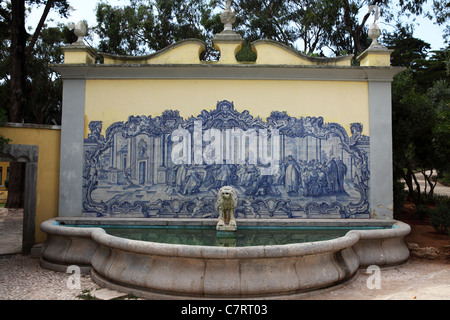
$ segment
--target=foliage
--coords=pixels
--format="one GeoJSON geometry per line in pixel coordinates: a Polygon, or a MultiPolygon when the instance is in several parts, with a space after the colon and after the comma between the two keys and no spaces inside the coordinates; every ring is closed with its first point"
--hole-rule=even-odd
{"type": "Polygon", "coordinates": [[[426,180],[425,191],[426,197],[432,197],[436,181],[432,181],[431,177],[437,171],[439,179],[441,173],[449,169],[450,145],[450,116],[449,112],[450,100],[450,78],[447,69],[447,63],[449,59],[449,49],[442,50],[429,53],[429,44],[412,36],[412,29],[397,24],[398,31],[392,34],[385,34],[383,39],[387,46],[394,49],[392,56],[392,65],[402,66],[408,68],[403,72],[395,77],[392,86],[393,155],[394,173],[394,180],[403,179],[408,187],[409,193],[418,206],[422,203],[422,191],[415,175],[416,171],[420,171],[426,180]]]}
{"type": "Polygon", "coordinates": [[[394,180],[393,187],[393,198],[394,212],[393,214],[395,219],[399,219],[403,210],[407,198],[407,194],[405,191],[405,184],[402,182],[398,180],[394,180]]]}
{"type": "Polygon", "coordinates": [[[427,56],[427,54],[431,47],[428,43],[420,39],[413,37],[413,28],[409,25],[404,26],[397,22],[395,33],[385,33],[383,37],[383,42],[389,47],[395,49],[391,56],[391,64],[395,66],[400,66],[410,68],[416,71],[421,68],[427,56]]]}
{"type": "Polygon", "coordinates": [[[442,184],[447,185],[445,186],[450,186],[450,172],[446,171],[445,170],[442,174],[441,180],[440,180],[442,184]]]}
{"type": "Polygon", "coordinates": [[[246,62],[251,62],[256,61],[257,56],[256,55],[252,50],[249,42],[245,42],[242,47],[242,48],[236,55],[236,59],[237,61],[246,62]]]}
{"type": "Polygon", "coordinates": [[[28,110],[24,117],[26,122],[44,124],[61,124],[62,100],[62,81],[59,75],[49,68],[49,64],[58,64],[63,62],[63,53],[62,48],[67,42],[76,40],[66,26],[60,25],[57,27],[43,29],[37,43],[35,53],[27,65],[28,74],[27,91],[28,110]]]}
{"type": "MultiPolygon", "coordinates": [[[[66,26],[60,25],[57,27],[43,29],[39,38],[33,56],[26,62],[27,70],[26,92],[27,108],[23,116],[24,121],[28,123],[49,124],[60,124],[61,120],[62,102],[62,81],[57,73],[51,70],[49,64],[56,63],[62,63],[63,59],[63,53],[62,48],[65,44],[76,40],[74,34],[66,26]]],[[[10,106],[9,96],[10,84],[10,76],[8,68],[5,67],[2,81],[0,83],[0,109],[8,113],[10,106]]],[[[8,64],[10,58],[8,50],[1,50],[0,54],[5,57],[5,64],[8,64]]]]}
{"type": "Polygon", "coordinates": [[[19,0],[15,1],[0,1],[0,15],[2,27],[10,29],[8,34],[2,33],[3,36],[7,35],[10,49],[9,54],[9,83],[10,102],[9,107],[9,120],[13,122],[22,122],[26,113],[28,108],[27,95],[27,64],[33,55],[33,51],[43,28],[48,15],[52,9],[56,11],[61,15],[66,16],[69,6],[67,0],[38,0],[32,1],[19,0]],[[26,13],[28,9],[40,7],[44,5],[44,9],[33,35],[29,35],[26,30],[26,13]]]}
{"type": "MultiPolygon", "coordinates": [[[[6,111],[1,109],[0,109],[0,127],[5,126],[3,125],[7,122],[7,118],[6,111]]],[[[5,146],[11,142],[11,139],[6,138],[2,136],[0,136],[0,152],[2,151],[5,146]]],[[[5,183],[6,185],[6,182],[5,183]]]]}
{"type": "Polygon", "coordinates": [[[447,199],[439,201],[439,202],[434,209],[432,213],[431,222],[431,224],[438,233],[449,234],[450,236],[450,200],[448,197],[447,199]]]}
{"type": "MultiPolygon", "coordinates": [[[[0,67],[2,72],[1,79],[2,110],[9,110],[9,122],[23,122],[33,115],[36,120],[31,121],[44,121],[47,117],[46,110],[54,108],[61,110],[61,106],[57,106],[57,101],[61,101],[61,85],[53,91],[51,73],[48,68],[39,66],[40,57],[45,56],[46,52],[42,44],[49,44],[46,40],[54,38],[54,33],[50,30],[43,32],[48,14],[53,9],[63,16],[67,14],[69,5],[67,0],[33,0],[0,1],[0,29],[2,55],[9,63],[0,67]],[[27,8],[34,8],[44,6],[44,10],[32,36],[26,32],[26,16],[27,8]],[[37,42],[41,42],[38,49],[35,48],[37,42]]],[[[10,166],[10,174],[6,207],[13,208],[23,207],[23,201],[25,167],[20,162],[13,162],[10,166]]],[[[55,49],[55,41],[51,41],[49,45],[55,49]]]]}
{"type": "MultiPolygon", "coordinates": [[[[62,46],[66,43],[72,42],[76,40],[75,34],[66,27],[60,24],[58,27],[49,28],[43,23],[38,36],[32,35],[27,35],[26,43],[31,55],[23,57],[24,61],[26,75],[24,92],[25,108],[21,113],[22,121],[30,123],[49,124],[60,124],[61,113],[62,87],[62,82],[58,75],[50,69],[48,65],[52,63],[61,63],[63,58],[62,46]],[[33,46],[32,41],[35,41],[33,46]]],[[[10,98],[12,77],[11,72],[12,57],[10,48],[12,44],[11,36],[11,9],[9,5],[2,8],[2,20],[0,20],[0,54],[1,58],[0,67],[0,109],[10,116],[11,113],[11,102],[10,98]]],[[[68,5],[67,1],[55,1],[52,8],[63,15],[67,13],[68,5]]],[[[47,3],[44,1],[27,2],[30,7],[42,5],[47,3]]]]}
{"type": "MultiPolygon", "coordinates": [[[[336,55],[361,53],[370,43],[367,34],[367,24],[371,14],[368,10],[367,0],[276,0],[272,1],[260,0],[235,0],[232,5],[237,17],[234,29],[241,34],[247,42],[262,39],[272,39],[293,47],[297,47],[306,54],[323,54],[322,48],[328,48],[336,55]]],[[[99,3],[96,10],[98,24],[94,31],[101,37],[99,51],[122,55],[140,55],[159,50],[177,41],[188,38],[201,38],[209,44],[216,33],[222,31],[223,26],[220,20],[220,13],[224,8],[224,0],[132,0],[128,6],[112,6],[104,2],[99,3]]],[[[381,15],[388,22],[407,14],[422,15],[422,5],[427,0],[401,0],[397,6],[386,0],[375,0],[370,3],[379,5],[381,15]],[[399,17],[395,16],[394,11],[399,11],[399,17]]],[[[435,0],[436,4],[442,2],[435,0]]],[[[435,18],[430,14],[430,18],[435,18]]]]}
{"type": "Polygon", "coordinates": [[[98,24],[94,30],[101,38],[99,48],[101,52],[123,55],[140,55],[163,49],[169,45],[184,39],[193,38],[203,39],[212,37],[214,31],[219,32],[217,27],[221,20],[212,16],[212,11],[203,0],[168,0],[142,1],[132,0],[129,5],[121,7],[115,7],[103,2],[97,5],[96,13],[98,24]]]}
{"type": "Polygon", "coordinates": [[[416,207],[415,218],[421,221],[422,221],[432,213],[432,209],[431,209],[426,205],[422,204],[416,207]]]}

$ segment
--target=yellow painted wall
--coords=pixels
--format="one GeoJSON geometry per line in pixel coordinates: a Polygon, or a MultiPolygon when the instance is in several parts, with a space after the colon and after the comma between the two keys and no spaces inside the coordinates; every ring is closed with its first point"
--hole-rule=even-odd
{"type": "Polygon", "coordinates": [[[206,49],[197,41],[193,41],[192,42],[187,41],[182,45],[178,46],[176,45],[167,50],[169,51],[162,54],[151,55],[147,57],[138,58],[136,57],[126,58],[128,57],[109,55],[104,54],[104,64],[137,64],[141,63],[146,64],[197,64],[201,63],[200,58],[200,54],[206,49]]]}
{"type": "Polygon", "coordinates": [[[285,111],[291,116],[323,116],[325,122],[336,122],[342,125],[350,135],[350,123],[359,122],[363,124],[364,134],[369,136],[368,82],[338,81],[307,81],[285,80],[86,80],[85,138],[89,132],[88,125],[90,121],[103,120],[103,135],[108,126],[117,121],[127,121],[129,115],[140,116],[144,115],[159,116],[166,109],[180,110],[180,114],[185,120],[190,116],[198,116],[204,108],[209,111],[215,109],[218,101],[225,100],[233,102],[236,109],[241,112],[247,109],[253,117],[259,116],[264,119],[270,116],[271,111],[285,111]]]}
{"type": "Polygon", "coordinates": [[[393,50],[381,50],[375,51],[367,50],[357,58],[360,60],[360,66],[368,66],[389,67],[390,65],[390,54],[391,54],[393,50]]]}
{"type": "Polygon", "coordinates": [[[0,161],[0,166],[2,170],[1,169],[0,184],[0,190],[6,190],[5,185],[5,180],[7,180],[8,176],[8,174],[9,162],[6,162],[0,161]]]}
{"type": "Polygon", "coordinates": [[[36,226],[36,234],[35,239],[36,243],[40,243],[45,240],[46,234],[40,231],[40,224],[44,221],[58,216],[59,181],[60,141],[60,130],[54,129],[30,128],[0,127],[0,135],[12,140],[9,144],[39,145],[39,151],[37,179],[36,226]]]}
{"type": "Polygon", "coordinates": [[[260,41],[255,41],[252,45],[253,50],[257,55],[256,64],[271,65],[284,65],[282,64],[291,65],[326,65],[351,66],[351,57],[349,56],[345,57],[345,59],[337,58],[331,58],[324,60],[316,59],[312,59],[302,55],[288,47],[270,40],[262,40],[260,41]]]}
{"type": "Polygon", "coordinates": [[[0,162],[1,171],[0,182],[0,204],[6,204],[8,192],[5,186],[5,181],[8,177],[9,162],[0,162]]]}

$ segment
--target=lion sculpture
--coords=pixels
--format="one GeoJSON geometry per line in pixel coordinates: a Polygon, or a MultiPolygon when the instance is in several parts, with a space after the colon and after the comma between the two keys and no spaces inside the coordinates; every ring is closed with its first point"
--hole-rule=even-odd
{"type": "Polygon", "coordinates": [[[237,204],[237,196],[235,191],[233,187],[229,186],[223,186],[219,191],[217,198],[217,207],[219,215],[217,226],[217,230],[223,230],[232,231],[236,230],[235,211],[237,204]]]}

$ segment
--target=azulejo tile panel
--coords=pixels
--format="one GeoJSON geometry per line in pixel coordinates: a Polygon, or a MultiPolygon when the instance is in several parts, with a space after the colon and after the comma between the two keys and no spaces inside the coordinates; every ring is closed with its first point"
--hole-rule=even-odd
{"type": "Polygon", "coordinates": [[[126,122],[116,122],[107,128],[104,137],[102,133],[102,121],[90,121],[89,127],[90,132],[84,142],[83,205],[84,215],[90,216],[214,218],[218,215],[215,203],[218,190],[225,185],[232,185],[238,193],[237,217],[256,218],[369,218],[369,137],[362,134],[363,128],[360,123],[351,123],[351,137],[339,123],[325,123],[323,117],[294,117],[280,111],[273,111],[266,120],[253,116],[248,111],[238,112],[231,101],[218,101],[215,109],[183,119],[177,110],[167,110],[160,116],[130,116],[126,122]]]}

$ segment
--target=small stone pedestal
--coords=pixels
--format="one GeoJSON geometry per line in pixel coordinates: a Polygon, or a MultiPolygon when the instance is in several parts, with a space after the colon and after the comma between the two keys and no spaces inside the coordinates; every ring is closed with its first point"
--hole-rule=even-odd
{"type": "Polygon", "coordinates": [[[216,228],[217,231],[230,232],[235,232],[237,230],[237,226],[235,225],[217,225],[216,228]]]}

